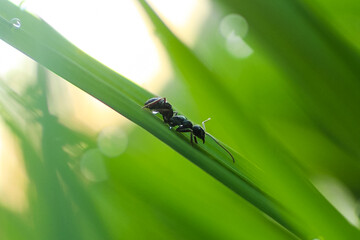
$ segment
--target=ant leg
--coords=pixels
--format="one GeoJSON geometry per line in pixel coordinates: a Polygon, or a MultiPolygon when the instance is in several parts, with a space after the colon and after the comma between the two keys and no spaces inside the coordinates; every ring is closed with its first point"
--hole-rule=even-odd
{"type": "Polygon", "coordinates": [[[182,125],[180,125],[176,130],[176,131],[181,132],[193,132],[193,130],[191,128],[185,127],[182,125]]]}
{"type": "Polygon", "coordinates": [[[181,132],[190,132],[190,141],[193,146],[193,139],[194,137],[196,142],[196,137],[193,136],[193,130],[190,128],[185,127],[182,125],[180,125],[176,130],[176,131],[181,132]]]}
{"type": "Polygon", "coordinates": [[[210,134],[208,133],[205,134],[207,135],[213,139],[216,143],[228,153],[232,159],[233,163],[235,163],[235,160],[233,156],[229,151],[230,150],[228,150],[222,145],[217,141],[217,139],[210,134]]]}
{"type": "Polygon", "coordinates": [[[197,139],[197,138],[198,137],[194,136],[195,143],[198,144],[197,139]]]}

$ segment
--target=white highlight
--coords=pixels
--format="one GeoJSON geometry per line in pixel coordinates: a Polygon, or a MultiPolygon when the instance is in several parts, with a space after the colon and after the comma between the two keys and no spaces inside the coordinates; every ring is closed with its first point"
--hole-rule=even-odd
{"type": "Polygon", "coordinates": [[[250,56],[253,52],[252,48],[242,39],[247,35],[248,29],[248,24],[245,18],[240,15],[236,14],[229,14],[222,19],[219,28],[220,33],[226,40],[226,48],[230,54],[237,58],[246,58],[250,56]]]}

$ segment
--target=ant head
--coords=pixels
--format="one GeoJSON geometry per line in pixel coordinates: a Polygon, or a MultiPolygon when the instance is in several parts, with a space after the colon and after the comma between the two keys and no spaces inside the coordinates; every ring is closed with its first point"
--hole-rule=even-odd
{"type": "Polygon", "coordinates": [[[206,133],[205,126],[205,122],[209,121],[212,118],[207,118],[209,119],[204,120],[202,123],[203,128],[200,128],[202,127],[198,125],[194,125],[192,128],[193,132],[194,135],[204,141],[202,142],[205,143],[205,137],[206,133]]]}
{"type": "Polygon", "coordinates": [[[194,127],[193,125],[192,131],[193,129],[193,134],[197,137],[203,140],[203,143],[205,143],[205,133],[204,129],[199,126],[200,125],[195,125],[194,127]]]}

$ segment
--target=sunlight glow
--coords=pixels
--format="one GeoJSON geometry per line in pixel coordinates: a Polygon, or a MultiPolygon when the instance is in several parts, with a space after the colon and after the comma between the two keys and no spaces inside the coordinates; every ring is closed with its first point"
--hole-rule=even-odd
{"type": "MultiPolygon", "coordinates": [[[[74,1],[68,0],[56,1],[34,0],[11,0],[22,9],[30,12],[42,18],[73,43],[87,53],[106,65],[130,79],[140,84],[156,77],[167,79],[171,76],[170,66],[166,63],[166,57],[154,42],[155,37],[153,32],[149,32],[148,27],[144,22],[143,13],[135,1],[129,0],[118,1],[114,0],[103,0],[99,8],[99,2],[82,0],[74,1]]],[[[193,44],[196,38],[196,34],[205,17],[209,12],[210,6],[207,0],[186,0],[178,1],[152,0],[148,1],[175,33],[180,33],[187,44],[193,44]]],[[[10,68],[19,60],[19,55],[8,51],[4,54],[9,58],[0,60],[1,66],[0,75],[10,68]]],[[[0,43],[0,49],[5,49],[4,43],[0,43]]]]}
{"type": "Polygon", "coordinates": [[[22,53],[17,50],[1,40],[0,41],[0,53],[2,57],[1,57],[0,58],[0,77],[4,76],[11,70],[13,70],[19,67],[19,66],[22,62],[25,57],[22,53]],[[5,57],[2,56],[7,56],[5,57]]]}
{"type": "Polygon", "coordinates": [[[151,5],[154,9],[159,15],[162,19],[180,39],[190,46],[194,45],[200,28],[204,21],[206,17],[210,12],[211,7],[209,1],[205,0],[183,0],[179,1],[157,0],[150,0],[151,5]]]}
{"type": "Polygon", "coordinates": [[[42,18],[73,43],[84,51],[111,68],[136,82],[141,84],[156,74],[160,68],[160,59],[148,33],[140,15],[133,1],[119,1],[105,0],[101,2],[101,8],[99,8],[99,2],[82,0],[76,1],[67,0],[59,1],[30,0],[23,2],[22,7],[26,10],[34,13],[42,18]]]}
{"type": "Polygon", "coordinates": [[[0,135],[0,204],[16,212],[20,212],[26,209],[28,205],[26,194],[24,190],[28,183],[28,181],[22,159],[20,155],[20,151],[16,141],[9,131],[8,132],[0,120],[0,128],[1,130],[0,135]],[[6,151],[1,151],[4,150],[2,143],[6,143],[6,151]]]}

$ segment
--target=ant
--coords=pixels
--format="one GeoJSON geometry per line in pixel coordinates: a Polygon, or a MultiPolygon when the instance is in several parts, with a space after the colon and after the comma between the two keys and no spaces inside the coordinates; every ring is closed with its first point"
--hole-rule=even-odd
{"type": "Polygon", "coordinates": [[[149,108],[154,114],[159,113],[162,115],[164,122],[170,126],[170,128],[178,126],[176,130],[178,132],[190,132],[190,141],[192,145],[194,140],[196,144],[198,143],[197,138],[201,139],[205,144],[205,134],[212,138],[215,142],[229,154],[234,162],[235,162],[233,155],[223,146],[211,135],[205,131],[205,123],[211,119],[209,118],[202,122],[203,129],[200,125],[195,125],[184,116],[182,115],[178,115],[177,112],[174,112],[171,104],[167,102],[165,97],[153,97],[146,101],[143,108],[149,108]]]}

